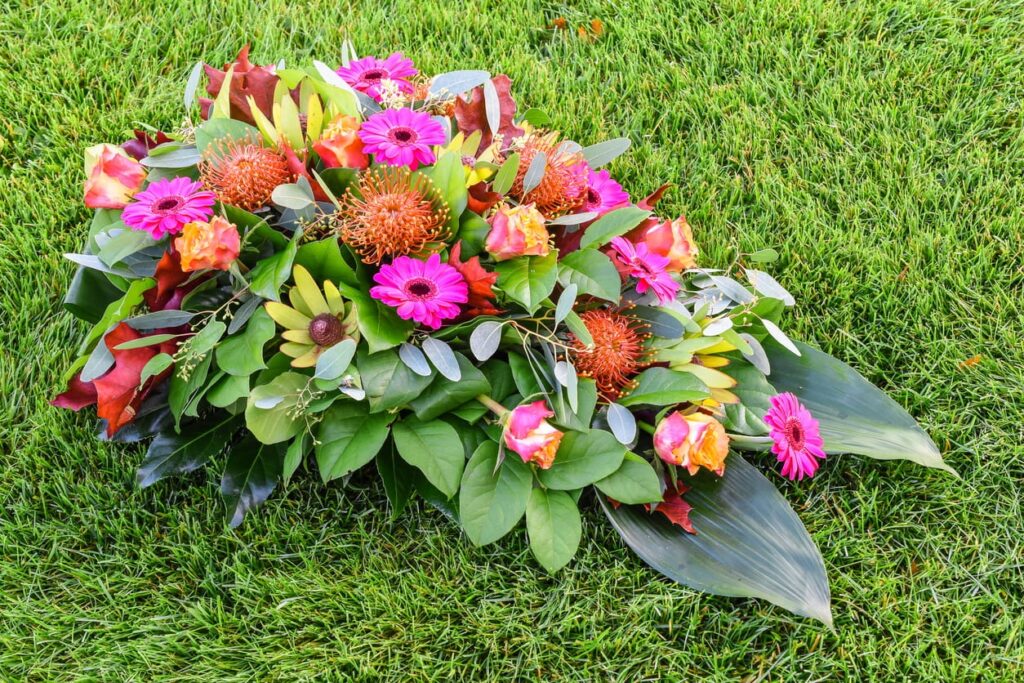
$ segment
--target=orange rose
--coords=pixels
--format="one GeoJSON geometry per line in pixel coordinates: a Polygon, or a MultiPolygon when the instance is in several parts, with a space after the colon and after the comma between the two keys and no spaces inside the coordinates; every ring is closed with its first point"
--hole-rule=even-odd
{"type": "Polygon", "coordinates": [[[703,467],[721,476],[724,472],[725,460],[728,454],[729,440],[722,424],[714,418],[701,413],[685,415],[677,411],[663,418],[657,427],[654,437],[655,452],[666,462],[678,466],[686,467],[691,475],[696,474],[699,468],[703,467]]]}
{"type": "Polygon", "coordinates": [[[84,201],[88,208],[123,208],[137,191],[141,188],[146,176],[146,169],[120,147],[109,144],[101,144],[85,149],[85,166],[86,180],[84,190],[84,201]]]}
{"type": "Polygon", "coordinates": [[[673,271],[682,271],[696,266],[696,258],[699,252],[693,240],[692,232],[685,217],[680,217],[672,222],[668,220],[635,230],[627,237],[635,243],[644,242],[651,252],[669,259],[670,263],[668,268],[673,271]]]}
{"type": "Polygon", "coordinates": [[[546,256],[549,252],[549,242],[550,236],[545,225],[545,218],[532,203],[515,207],[501,206],[490,220],[491,229],[486,238],[485,248],[496,260],[501,261],[521,256],[546,256]]]}
{"type": "Polygon", "coordinates": [[[235,226],[218,215],[209,222],[190,222],[183,227],[182,234],[174,240],[174,245],[180,254],[182,271],[189,272],[205,269],[227,270],[239,255],[240,247],[240,236],[235,226]]]}
{"type": "Polygon", "coordinates": [[[368,157],[363,151],[363,142],[357,135],[360,125],[355,117],[340,114],[333,119],[323,131],[319,140],[313,144],[313,148],[320,157],[326,168],[341,167],[365,169],[368,165],[368,157]]]}

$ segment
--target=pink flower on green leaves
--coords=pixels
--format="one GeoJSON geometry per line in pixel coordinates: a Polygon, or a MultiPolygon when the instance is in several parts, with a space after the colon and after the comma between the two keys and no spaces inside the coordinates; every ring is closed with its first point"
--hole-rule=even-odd
{"type": "Polygon", "coordinates": [[[213,192],[202,190],[202,184],[187,177],[178,177],[173,179],[161,179],[152,183],[143,191],[135,194],[134,201],[126,206],[122,214],[122,221],[133,230],[149,232],[154,239],[160,240],[167,235],[177,235],[187,223],[208,221],[213,215],[213,206],[217,198],[213,192]]]}
{"type": "Polygon", "coordinates": [[[401,52],[395,52],[383,60],[370,56],[354,60],[336,70],[338,75],[355,90],[362,92],[379,102],[382,94],[382,81],[393,81],[401,92],[411,95],[414,91],[414,86],[408,79],[419,74],[411,59],[406,58],[401,52]]]}
{"type": "Polygon", "coordinates": [[[770,429],[770,435],[774,442],[771,449],[782,466],[781,474],[792,480],[800,480],[814,475],[819,466],[818,460],[826,457],[818,423],[807,409],[802,405],[794,394],[787,392],[775,396],[770,399],[771,407],[764,419],[770,429]]]}
{"type": "Polygon", "coordinates": [[[660,303],[666,303],[674,299],[681,286],[672,277],[667,269],[670,263],[670,259],[651,252],[645,243],[634,244],[621,237],[616,237],[611,240],[611,246],[624,273],[637,280],[637,292],[643,294],[650,290],[654,292],[660,303]]]}
{"type": "Polygon", "coordinates": [[[436,158],[432,146],[445,144],[446,138],[445,131],[441,124],[426,113],[406,108],[381,111],[364,122],[359,131],[359,136],[363,143],[363,152],[374,155],[375,162],[385,165],[407,167],[414,171],[418,166],[433,164],[436,158]]]}
{"type": "Polygon", "coordinates": [[[611,178],[608,170],[595,171],[587,166],[587,190],[580,212],[593,212],[602,215],[616,209],[628,206],[630,202],[630,198],[619,183],[611,178]]]}
{"type": "Polygon", "coordinates": [[[415,321],[430,329],[440,329],[443,321],[458,317],[461,311],[459,304],[465,304],[468,300],[468,285],[457,269],[440,261],[440,255],[434,253],[425,262],[406,256],[398,256],[390,265],[384,265],[373,278],[377,285],[370,289],[371,296],[394,308],[401,319],[415,321]]]}
{"type": "Polygon", "coordinates": [[[532,462],[542,469],[548,469],[554,461],[563,433],[548,423],[546,418],[555,416],[542,399],[533,403],[519,406],[511,411],[503,433],[506,446],[516,452],[524,462],[532,462]]]}

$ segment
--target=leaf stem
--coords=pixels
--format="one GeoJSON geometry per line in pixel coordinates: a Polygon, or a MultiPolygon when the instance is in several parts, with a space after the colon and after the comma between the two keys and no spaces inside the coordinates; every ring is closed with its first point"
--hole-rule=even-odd
{"type": "Polygon", "coordinates": [[[646,422],[637,420],[637,424],[640,429],[652,435],[655,434],[656,428],[652,425],[646,422]]]}
{"type": "Polygon", "coordinates": [[[476,400],[500,417],[502,417],[509,412],[505,407],[490,397],[484,394],[476,396],[476,400]]]}

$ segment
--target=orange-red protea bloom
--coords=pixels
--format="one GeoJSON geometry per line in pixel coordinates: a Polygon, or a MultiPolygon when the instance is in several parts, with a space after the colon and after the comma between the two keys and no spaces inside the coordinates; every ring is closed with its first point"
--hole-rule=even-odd
{"type": "Polygon", "coordinates": [[[273,150],[253,144],[242,144],[231,140],[199,163],[199,167],[203,184],[214,191],[221,202],[250,211],[260,208],[269,202],[272,192],[277,186],[291,182],[293,178],[286,158],[273,150]]]}
{"type": "Polygon", "coordinates": [[[595,309],[583,313],[580,317],[594,341],[594,347],[589,349],[575,336],[571,337],[572,350],[570,354],[579,375],[594,379],[600,394],[607,401],[616,401],[632,384],[632,378],[648,364],[648,354],[644,344],[649,334],[643,331],[643,324],[635,318],[623,313],[606,309],[595,309]]]}
{"type": "Polygon", "coordinates": [[[551,217],[577,206],[585,199],[588,187],[588,168],[579,152],[569,152],[558,142],[558,133],[550,133],[543,135],[531,135],[519,153],[520,159],[516,178],[509,194],[523,202],[532,202],[543,215],[551,217]],[[524,195],[524,180],[530,165],[539,153],[544,153],[546,160],[545,172],[538,185],[524,195]]]}
{"type": "Polygon", "coordinates": [[[359,254],[364,263],[377,264],[387,258],[422,253],[430,244],[443,242],[448,236],[447,223],[449,213],[447,207],[427,177],[404,168],[390,167],[379,167],[363,174],[356,186],[347,192],[342,202],[340,236],[343,242],[359,254]]]}

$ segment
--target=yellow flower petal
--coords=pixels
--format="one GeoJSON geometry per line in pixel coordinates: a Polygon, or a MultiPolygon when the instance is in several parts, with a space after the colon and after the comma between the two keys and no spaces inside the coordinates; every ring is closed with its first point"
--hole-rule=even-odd
{"type": "Polygon", "coordinates": [[[725,389],[730,388],[736,385],[736,381],[731,377],[720,371],[698,365],[690,365],[683,368],[675,368],[693,374],[711,389],[725,389]]]}
{"type": "Polygon", "coordinates": [[[322,347],[314,347],[305,354],[294,359],[291,363],[292,367],[302,368],[315,366],[318,359],[323,350],[322,347]]]}
{"type": "Polygon", "coordinates": [[[323,287],[328,307],[333,315],[340,316],[343,314],[345,305],[344,301],[337,287],[331,281],[325,281],[323,287]]]}
{"type": "Polygon", "coordinates": [[[307,329],[312,319],[304,315],[295,309],[278,302],[266,302],[265,309],[274,321],[283,327],[290,329],[307,329]]]}
{"type": "Polygon", "coordinates": [[[293,358],[298,358],[308,353],[313,347],[312,345],[292,342],[281,344],[280,351],[283,353],[293,358]]]}
{"type": "Polygon", "coordinates": [[[293,276],[300,294],[314,315],[324,314],[331,312],[321,292],[319,287],[307,270],[301,266],[296,266],[293,271],[293,276]]]}
{"type": "Polygon", "coordinates": [[[711,389],[711,394],[712,398],[723,404],[736,404],[740,403],[740,399],[733,393],[724,389],[713,388],[715,389],[711,389]]]}
{"type": "Polygon", "coordinates": [[[288,296],[293,308],[303,314],[311,318],[315,315],[302,297],[298,287],[292,287],[289,291],[288,296]]]}
{"type": "Polygon", "coordinates": [[[304,344],[314,344],[307,330],[287,330],[282,333],[282,338],[288,341],[304,344]]]}
{"type": "Polygon", "coordinates": [[[700,355],[700,361],[703,366],[713,368],[717,368],[727,366],[729,363],[729,359],[721,356],[708,356],[700,355]]]}

